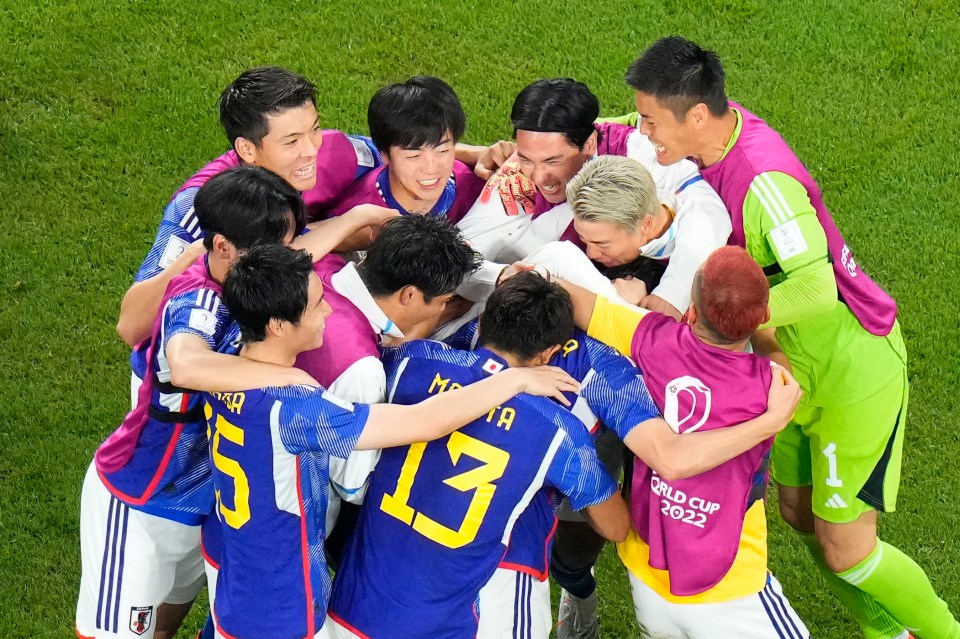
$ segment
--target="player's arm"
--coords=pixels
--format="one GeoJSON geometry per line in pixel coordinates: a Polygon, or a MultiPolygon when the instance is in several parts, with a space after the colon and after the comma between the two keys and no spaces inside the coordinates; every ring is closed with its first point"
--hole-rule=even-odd
{"type": "Polygon", "coordinates": [[[757,331],[751,338],[751,343],[754,353],[758,355],[769,359],[786,369],[792,373],[792,367],[786,355],[783,351],[778,342],[775,335],[775,329],[770,328],[757,331]]]}
{"type": "Polygon", "coordinates": [[[164,350],[170,369],[170,381],[175,386],[196,391],[217,392],[233,392],[257,388],[303,384],[318,386],[317,382],[308,374],[299,369],[254,361],[244,358],[215,352],[204,338],[194,333],[182,332],[170,337],[164,350]]]}
{"type": "Polygon", "coordinates": [[[763,415],[735,426],[707,431],[681,434],[674,432],[662,418],[651,419],[639,424],[627,433],[622,434],[623,443],[640,459],[668,481],[686,478],[702,473],[730,460],[775,435],[784,428],[792,417],[801,394],[799,386],[789,373],[780,367],[774,370],[768,398],[768,409],[763,415]]]}
{"type": "Polygon", "coordinates": [[[762,235],[762,243],[756,245],[747,237],[747,250],[762,264],[778,264],[785,278],[771,287],[770,300],[771,319],[762,328],[789,325],[831,311],[837,302],[837,285],[829,259],[826,236],[806,191],[796,179],[779,172],[766,172],[756,177],[752,183],[743,204],[744,224],[746,228],[759,228],[762,235]]]}
{"type": "Polygon", "coordinates": [[[478,418],[521,392],[553,398],[569,406],[562,392],[576,392],[579,386],[575,380],[559,368],[543,366],[531,368],[525,367],[508,369],[462,388],[444,392],[412,405],[376,404],[370,407],[370,415],[355,448],[360,449],[384,448],[437,439],[478,418]]]}
{"type": "Polygon", "coordinates": [[[173,263],[151,277],[134,283],[126,292],[121,302],[120,314],[116,328],[117,333],[126,344],[133,346],[149,336],[166,289],[172,279],[185,271],[206,252],[201,239],[190,244],[173,263]]]}
{"type": "Polygon", "coordinates": [[[401,215],[397,210],[369,204],[361,204],[350,209],[341,215],[309,224],[310,232],[297,237],[292,244],[293,248],[308,250],[313,260],[317,261],[332,251],[344,251],[368,248],[374,237],[375,230],[388,220],[401,215]]]}
{"type": "Polygon", "coordinates": [[[604,123],[610,123],[619,124],[636,127],[638,125],[640,117],[638,112],[633,112],[623,115],[598,118],[595,122],[599,124],[604,123]]]}
{"type": "Polygon", "coordinates": [[[616,543],[624,542],[630,529],[630,522],[629,511],[620,493],[616,491],[610,498],[599,504],[588,507],[582,511],[591,527],[599,534],[609,541],[616,543]]]}

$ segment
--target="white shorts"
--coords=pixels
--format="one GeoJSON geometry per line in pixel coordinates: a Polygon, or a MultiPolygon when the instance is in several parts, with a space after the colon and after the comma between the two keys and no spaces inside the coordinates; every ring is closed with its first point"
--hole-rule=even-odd
{"type": "Polygon", "coordinates": [[[553,623],[551,607],[549,580],[540,581],[529,574],[499,567],[491,578],[480,591],[478,599],[479,623],[477,639],[545,639],[549,636],[553,623]]]}
{"type": "Polygon", "coordinates": [[[667,601],[633,574],[629,573],[633,601],[641,637],[648,639],[714,639],[718,637],[735,637],[739,639],[809,639],[809,632],[784,595],[777,579],[769,572],[766,585],[758,594],[720,603],[680,604],[667,601]]]}
{"type": "Polygon", "coordinates": [[[92,463],[87,472],[82,489],[80,525],[82,572],[76,617],[76,632],[82,637],[153,638],[157,609],[162,603],[179,604],[193,602],[205,582],[200,543],[200,526],[191,526],[134,510],[117,499],[105,488],[92,463]]]}

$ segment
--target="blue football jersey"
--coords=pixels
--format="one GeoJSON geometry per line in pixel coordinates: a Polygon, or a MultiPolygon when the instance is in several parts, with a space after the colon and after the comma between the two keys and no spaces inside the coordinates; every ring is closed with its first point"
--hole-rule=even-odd
{"type": "Polygon", "coordinates": [[[329,454],[345,458],[354,447],[369,416],[369,406],[345,403],[317,387],[298,386],[204,395],[217,515],[222,525],[218,576],[214,612],[218,626],[226,635],[241,639],[268,637],[313,637],[324,621],[331,583],[323,552],[329,454]]]}
{"type": "MultiPolygon", "coordinates": [[[[575,329],[574,333],[549,363],[564,370],[580,383],[580,392],[566,395],[571,404],[570,411],[596,439],[605,427],[612,429],[622,438],[634,427],[644,421],[660,415],[638,369],[631,360],[610,347],[588,336],[581,330],[575,329]]],[[[559,496],[546,489],[540,492],[529,507],[520,516],[514,528],[507,551],[501,563],[501,567],[530,574],[542,581],[548,577],[550,546],[557,521],[552,507],[559,504],[559,496]]],[[[445,341],[463,348],[475,348],[479,337],[478,322],[474,319],[445,341]]]]}
{"type": "Polygon", "coordinates": [[[96,455],[97,468],[105,485],[117,498],[131,506],[152,514],[198,526],[213,507],[213,496],[200,394],[172,385],[165,351],[170,340],[181,333],[200,337],[212,350],[228,353],[235,351],[236,330],[221,299],[219,286],[210,278],[204,259],[173,280],[146,351],[150,367],[137,398],[137,404],[121,425],[99,448],[96,455]]]}
{"type": "MultiPolygon", "coordinates": [[[[373,639],[384,637],[473,637],[477,626],[475,603],[479,590],[497,568],[518,516],[545,485],[567,495],[578,510],[607,500],[618,490],[616,484],[599,461],[587,431],[570,413],[547,399],[521,394],[448,436],[435,441],[384,450],[363,505],[358,528],[347,549],[342,568],[336,578],[329,612],[337,621],[373,639]]],[[[411,342],[383,354],[388,377],[388,395],[392,403],[408,404],[475,382],[506,367],[506,362],[488,350],[457,351],[437,342],[411,342]]]]}

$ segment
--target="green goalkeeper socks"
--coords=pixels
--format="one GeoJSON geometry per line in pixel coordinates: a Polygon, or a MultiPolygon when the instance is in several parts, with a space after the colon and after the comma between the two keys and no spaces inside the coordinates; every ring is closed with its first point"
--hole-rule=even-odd
{"type": "Polygon", "coordinates": [[[830,589],[844,605],[861,628],[866,639],[894,639],[904,634],[904,626],[891,617],[871,596],[848,583],[830,569],[825,562],[821,549],[814,534],[797,532],[798,535],[807,547],[818,569],[826,581],[830,589]]]}
{"type": "Polygon", "coordinates": [[[876,549],[858,565],[836,575],[849,584],[870,596],[903,626],[922,639],[960,639],[960,626],[950,612],[946,603],[937,596],[929,580],[921,568],[911,559],[896,548],[878,539],[876,549]]]}

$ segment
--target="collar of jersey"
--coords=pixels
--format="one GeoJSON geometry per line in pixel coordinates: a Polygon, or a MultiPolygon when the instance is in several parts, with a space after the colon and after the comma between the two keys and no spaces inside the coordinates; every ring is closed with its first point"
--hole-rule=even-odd
{"type": "Polygon", "coordinates": [[[405,336],[376,303],[361,279],[353,262],[348,262],[341,270],[331,276],[331,284],[338,293],[348,299],[362,312],[378,335],[387,335],[401,339],[405,336]]]}
{"type": "MultiPolygon", "coordinates": [[[[383,171],[379,174],[376,180],[377,189],[385,204],[389,208],[393,208],[405,215],[411,214],[400,205],[393,195],[389,182],[389,167],[384,167],[383,171]]],[[[445,216],[452,207],[456,197],[456,183],[452,174],[444,186],[444,190],[439,200],[431,210],[429,214],[432,216],[445,216]]]]}

